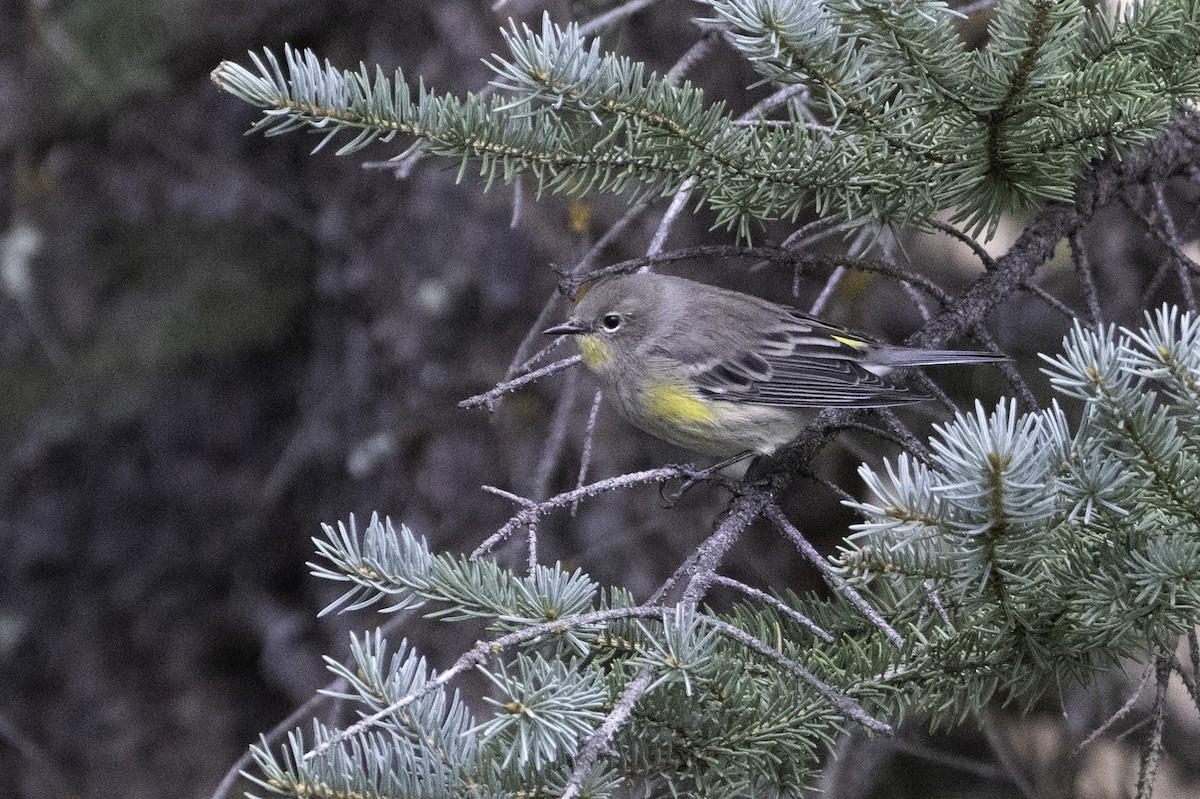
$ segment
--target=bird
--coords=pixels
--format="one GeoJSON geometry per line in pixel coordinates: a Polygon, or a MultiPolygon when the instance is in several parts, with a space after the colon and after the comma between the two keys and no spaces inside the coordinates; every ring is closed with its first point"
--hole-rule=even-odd
{"type": "Polygon", "coordinates": [[[584,286],[577,296],[574,311],[566,321],[545,330],[545,334],[574,336],[586,366],[593,373],[620,415],[637,428],[686,449],[731,460],[773,453],[797,437],[814,418],[816,410],[828,408],[865,409],[902,405],[928,399],[930,395],[890,375],[897,368],[947,364],[992,364],[1008,360],[1004,355],[972,351],[925,349],[883,343],[764,298],[671,275],[641,272],[605,278],[584,286]]]}

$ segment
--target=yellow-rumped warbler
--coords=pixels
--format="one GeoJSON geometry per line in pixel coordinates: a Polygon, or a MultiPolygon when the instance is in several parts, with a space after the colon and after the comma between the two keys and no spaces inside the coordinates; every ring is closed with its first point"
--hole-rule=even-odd
{"type": "Polygon", "coordinates": [[[788,307],[761,298],[672,276],[639,273],[602,280],[584,291],[570,320],[543,332],[575,336],[584,358],[623,417],[644,431],[691,450],[726,457],[748,453],[769,454],[796,437],[813,418],[812,409],[885,407],[927,399],[925,393],[887,378],[893,368],[942,364],[1000,362],[1004,356],[978,352],[916,349],[876,342],[788,307]]]}

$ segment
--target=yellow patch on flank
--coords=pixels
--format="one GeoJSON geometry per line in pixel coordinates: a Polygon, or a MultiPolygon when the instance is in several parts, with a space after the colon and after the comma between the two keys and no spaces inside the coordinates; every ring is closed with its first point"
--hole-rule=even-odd
{"type": "Polygon", "coordinates": [[[858,349],[866,349],[869,345],[867,342],[852,338],[835,335],[830,336],[835,340],[848,346],[858,349]]]}
{"type": "Polygon", "coordinates": [[[714,413],[707,403],[697,399],[690,388],[680,385],[662,383],[650,387],[645,398],[646,409],[651,416],[677,422],[711,422],[714,418],[714,413]]]}
{"type": "Polygon", "coordinates": [[[602,369],[612,363],[612,357],[609,346],[594,336],[588,335],[582,335],[576,339],[586,366],[591,369],[602,369]]]}

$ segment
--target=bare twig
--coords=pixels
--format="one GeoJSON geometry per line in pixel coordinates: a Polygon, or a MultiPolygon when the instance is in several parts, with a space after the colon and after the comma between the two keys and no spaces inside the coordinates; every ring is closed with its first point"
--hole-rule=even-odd
{"type": "Polygon", "coordinates": [[[629,1],[605,13],[593,18],[579,28],[580,35],[591,36],[597,34],[605,28],[634,14],[653,4],[657,0],[629,0],[629,1]]]}
{"type": "Polygon", "coordinates": [[[1139,772],[1136,797],[1140,799],[1150,799],[1162,755],[1162,737],[1165,720],[1168,682],[1170,678],[1169,656],[1163,655],[1156,660],[1156,691],[1153,709],[1153,723],[1150,735],[1144,747],[1139,772]]]}
{"type": "Polygon", "coordinates": [[[717,32],[709,30],[705,32],[676,62],[664,76],[666,81],[673,86],[678,86],[690,69],[704,57],[718,40],[717,32]]]}
{"type": "Polygon", "coordinates": [[[995,260],[975,238],[966,234],[957,228],[940,220],[934,219],[929,221],[933,227],[966,245],[975,255],[986,269],[992,269],[995,265],[995,260]]]}
{"type": "Polygon", "coordinates": [[[874,624],[878,627],[897,649],[904,649],[904,640],[894,628],[851,586],[835,571],[830,563],[821,554],[785,516],[779,506],[772,501],[765,506],[764,513],[785,536],[790,539],[812,564],[817,568],[836,590],[851,602],[874,624]]]}
{"type": "MultiPolygon", "coordinates": [[[[1010,384],[1016,389],[1027,411],[1036,411],[1039,407],[1039,403],[1031,388],[1018,371],[1012,361],[1006,360],[995,364],[1005,375],[1010,384]]],[[[990,353],[1003,354],[1001,349],[985,326],[981,323],[973,326],[972,334],[990,353]]]]}
{"type": "Polygon", "coordinates": [[[896,436],[896,440],[909,452],[921,461],[928,464],[932,462],[932,454],[927,446],[915,436],[908,427],[891,408],[881,408],[877,410],[879,416],[896,436]]]}
{"type": "Polygon", "coordinates": [[[1195,293],[1191,278],[1191,274],[1200,274],[1200,266],[1184,252],[1173,217],[1166,203],[1161,182],[1155,181],[1150,188],[1155,213],[1148,218],[1151,228],[1162,243],[1168,248],[1171,258],[1175,265],[1180,284],[1189,310],[1195,313],[1197,309],[1195,293]]]}
{"type": "Polygon", "coordinates": [[[716,575],[713,579],[714,584],[724,585],[772,607],[802,625],[827,643],[832,643],[834,639],[830,634],[806,616],[773,596],[765,592],[723,575],[716,575]]]}
{"type": "Polygon", "coordinates": [[[534,365],[542,360],[558,343],[557,339],[538,348],[534,355],[526,357],[526,353],[532,348],[535,342],[545,341],[546,337],[542,331],[551,323],[555,311],[559,306],[559,298],[557,293],[550,296],[543,305],[535,321],[516,350],[503,379],[509,380],[522,373],[526,372],[534,365]]]}
{"type": "Polygon", "coordinates": [[[693,607],[699,603],[714,579],[723,557],[746,529],[762,512],[768,501],[768,495],[758,490],[753,490],[741,495],[714,532],[697,548],[696,557],[691,568],[692,573],[683,592],[682,603],[693,607]]]}
{"type": "Polygon", "coordinates": [[[784,86],[769,96],[763,99],[739,116],[737,123],[748,124],[761,120],[769,113],[798,95],[805,95],[808,91],[808,86],[804,84],[791,84],[784,86]]]}
{"type": "Polygon", "coordinates": [[[645,483],[662,482],[681,477],[690,479],[696,477],[693,469],[677,466],[666,466],[654,469],[629,473],[606,479],[538,501],[521,497],[491,486],[483,486],[484,490],[511,500],[521,505],[523,509],[473,551],[470,557],[477,558],[485,554],[519,528],[525,526],[551,510],[570,505],[582,499],[589,498],[602,493],[645,483]]]}
{"type": "MultiPolygon", "coordinates": [[[[594,396],[585,430],[576,485],[576,489],[581,489],[584,485],[591,464],[594,441],[595,428],[603,395],[603,389],[597,389],[594,396]]],[[[573,518],[576,514],[581,500],[576,499],[571,505],[570,513],[573,518]]]]}
{"type": "Polygon", "coordinates": [[[1068,236],[1068,240],[1074,266],[1082,286],[1088,313],[1088,322],[1090,327],[1098,327],[1102,321],[1102,315],[1095,278],[1092,267],[1088,258],[1086,248],[1078,231],[1074,231],[1068,236]]]}
{"type": "MultiPolygon", "coordinates": [[[[661,252],[672,227],[679,216],[686,207],[695,184],[695,178],[687,178],[674,196],[670,205],[664,214],[646,251],[647,258],[652,258],[661,252]]],[[[648,268],[648,263],[642,269],[648,268]]]]}
{"type": "Polygon", "coordinates": [[[944,289],[923,276],[895,265],[869,259],[862,259],[845,256],[820,256],[777,247],[766,246],[703,245],[676,250],[654,252],[641,257],[613,264],[566,281],[568,291],[584,282],[616,274],[630,273],[660,264],[703,258],[748,258],[787,264],[794,267],[813,265],[836,267],[841,266],[858,271],[882,274],[911,285],[941,304],[949,303],[952,298],[944,289]]]}
{"type": "MultiPolygon", "coordinates": [[[[338,678],[316,693],[265,734],[263,738],[268,741],[274,741],[278,739],[312,713],[318,705],[328,700],[327,692],[343,692],[349,684],[342,678],[338,678]]],[[[251,752],[248,748],[225,774],[211,795],[211,799],[224,799],[243,770],[249,766],[252,758],[251,752]]]]}
{"type": "Polygon", "coordinates": [[[845,273],[845,266],[837,266],[830,275],[817,298],[814,301],[809,310],[810,315],[819,316],[823,311],[825,306],[840,283],[845,273]]]}
{"type": "Polygon", "coordinates": [[[765,657],[798,677],[804,682],[814,688],[848,718],[857,722],[871,731],[889,735],[893,733],[893,726],[873,717],[846,695],[821,680],[805,667],[780,653],[767,644],[738,627],[710,616],[697,616],[698,620],[755,652],[765,657]]]}
{"type": "Polygon", "coordinates": [[[1009,779],[1009,774],[996,765],[954,753],[933,748],[926,744],[898,736],[895,736],[887,742],[896,749],[918,758],[960,771],[977,775],[986,779],[1009,779]]]}
{"type": "Polygon", "coordinates": [[[642,202],[632,206],[614,223],[602,234],[583,257],[575,264],[570,273],[577,275],[586,273],[590,270],[591,266],[607,247],[613,243],[626,229],[634,221],[647,209],[648,203],[642,202]]]}
{"type": "Polygon", "coordinates": [[[1074,320],[1078,315],[1064,303],[1036,284],[1028,281],[1023,289],[1033,294],[1044,302],[1068,320],[1074,320]]]}
{"type": "Polygon", "coordinates": [[[1080,743],[1076,750],[1077,754],[1093,743],[1108,731],[1113,725],[1126,717],[1132,711],[1144,690],[1148,684],[1154,671],[1153,663],[1147,663],[1136,687],[1124,704],[1080,743]]]}
{"type": "Polygon", "coordinates": [[[934,582],[931,578],[922,582],[929,602],[933,606],[944,624],[948,626],[952,627],[953,623],[946,609],[934,582]]]}
{"type": "Polygon", "coordinates": [[[560,360],[511,380],[506,380],[487,392],[463,400],[458,403],[458,407],[465,408],[483,407],[490,411],[494,411],[497,400],[504,394],[575,365],[583,359],[579,354],[565,359],[560,360]]]}
{"type": "Polygon", "coordinates": [[[654,673],[651,665],[647,664],[642,668],[637,676],[626,685],[612,710],[603,722],[587,740],[576,758],[575,767],[561,795],[561,799],[573,799],[580,794],[582,784],[595,764],[601,754],[609,745],[616,732],[627,722],[637,702],[648,691],[654,673]]]}
{"type": "Polygon", "coordinates": [[[568,431],[572,421],[578,383],[579,370],[568,370],[557,397],[548,432],[545,438],[530,493],[537,499],[545,498],[564,449],[568,431]]]}
{"type": "Polygon", "coordinates": [[[1184,667],[1177,657],[1171,656],[1171,665],[1172,671],[1178,675],[1185,689],[1188,693],[1194,704],[1200,709],[1200,691],[1192,675],[1184,667]]]}

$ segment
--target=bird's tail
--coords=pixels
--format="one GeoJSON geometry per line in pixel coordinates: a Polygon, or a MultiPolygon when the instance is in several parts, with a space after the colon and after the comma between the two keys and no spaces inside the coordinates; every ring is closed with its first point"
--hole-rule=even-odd
{"type": "Polygon", "coordinates": [[[1008,361],[1008,357],[1001,354],[973,351],[937,350],[897,347],[885,347],[877,350],[867,360],[868,364],[898,368],[950,364],[965,364],[998,363],[1008,361]]]}

